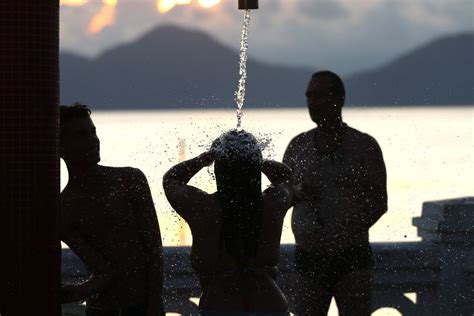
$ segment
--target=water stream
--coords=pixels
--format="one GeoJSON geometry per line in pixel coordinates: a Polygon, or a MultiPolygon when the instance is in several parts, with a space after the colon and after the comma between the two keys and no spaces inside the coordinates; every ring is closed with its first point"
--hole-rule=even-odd
{"type": "Polygon", "coordinates": [[[240,79],[239,79],[237,91],[235,93],[237,105],[237,129],[241,129],[242,125],[243,107],[245,99],[246,86],[247,72],[247,58],[248,40],[250,20],[250,10],[246,10],[241,34],[241,41],[240,50],[239,57],[240,55],[239,71],[240,79]]]}

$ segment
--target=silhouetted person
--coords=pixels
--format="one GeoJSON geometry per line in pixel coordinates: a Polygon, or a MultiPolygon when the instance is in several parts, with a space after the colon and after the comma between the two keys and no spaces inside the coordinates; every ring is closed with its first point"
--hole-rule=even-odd
{"type": "Polygon", "coordinates": [[[66,163],[69,175],[69,180],[61,195],[61,239],[82,259],[91,275],[90,280],[78,285],[69,285],[62,287],[63,302],[87,300],[86,315],[148,315],[163,315],[162,296],[163,272],[161,239],[159,226],[149,187],[145,175],[138,169],[127,167],[108,167],[99,165],[100,157],[100,144],[88,107],[77,103],[71,106],[60,106],[60,155],[66,163]]]}
{"type": "Polygon", "coordinates": [[[341,79],[331,71],[314,73],[306,91],[307,103],[311,119],[317,124],[316,128],[296,136],[290,143],[285,153],[283,161],[292,169],[299,192],[295,194],[296,198],[292,218],[292,227],[296,242],[295,259],[297,280],[296,313],[303,315],[326,315],[333,295],[341,315],[370,315],[372,254],[368,238],[368,229],[387,211],[386,172],[381,150],[375,139],[346,125],[343,121],[341,113],[345,98],[345,90],[341,79]]]}
{"type": "Polygon", "coordinates": [[[171,205],[188,223],[192,231],[193,239],[191,258],[192,266],[199,276],[202,290],[199,309],[203,315],[248,315],[245,313],[276,313],[271,315],[288,315],[287,301],[275,282],[279,257],[279,247],[284,216],[291,205],[292,195],[291,172],[288,167],[275,161],[263,160],[260,148],[255,138],[247,132],[234,130],[226,133],[214,141],[211,150],[193,159],[181,163],[173,167],[164,175],[163,182],[166,196],[171,205]],[[217,192],[213,194],[208,194],[187,184],[196,173],[214,162],[217,192]],[[262,193],[261,186],[261,175],[262,171],[269,179],[272,185],[262,193]]]}

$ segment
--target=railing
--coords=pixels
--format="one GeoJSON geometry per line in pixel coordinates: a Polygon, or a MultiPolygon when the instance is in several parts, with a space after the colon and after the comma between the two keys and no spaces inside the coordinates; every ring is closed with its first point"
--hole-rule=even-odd
{"type": "MultiPolygon", "coordinates": [[[[414,225],[418,227],[418,233],[422,238],[422,242],[398,243],[372,243],[375,262],[374,276],[373,311],[387,307],[398,310],[402,315],[438,315],[442,316],[457,315],[474,315],[474,198],[458,199],[424,203],[422,216],[413,220],[414,225]]],[[[164,296],[166,311],[186,315],[197,314],[196,300],[189,299],[199,297],[200,291],[198,280],[190,265],[189,256],[190,247],[165,247],[164,252],[165,271],[164,296]]],[[[293,261],[294,245],[282,245],[281,250],[280,271],[278,282],[289,301],[291,307],[294,301],[293,297],[295,280],[293,261]]],[[[87,272],[78,258],[69,250],[63,250],[63,280],[68,281],[76,281],[87,278],[87,272]]]]}

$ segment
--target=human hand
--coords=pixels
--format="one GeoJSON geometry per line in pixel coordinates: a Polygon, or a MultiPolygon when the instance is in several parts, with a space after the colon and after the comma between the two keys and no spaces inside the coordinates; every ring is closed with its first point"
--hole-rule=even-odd
{"type": "Polygon", "coordinates": [[[205,152],[200,155],[199,154],[199,158],[205,166],[209,166],[213,163],[215,159],[215,155],[213,151],[211,150],[205,152]]]}
{"type": "Polygon", "coordinates": [[[284,181],[292,181],[292,172],[290,168],[286,165],[282,163],[278,162],[274,160],[263,160],[261,170],[267,177],[273,185],[278,184],[284,181]]]}

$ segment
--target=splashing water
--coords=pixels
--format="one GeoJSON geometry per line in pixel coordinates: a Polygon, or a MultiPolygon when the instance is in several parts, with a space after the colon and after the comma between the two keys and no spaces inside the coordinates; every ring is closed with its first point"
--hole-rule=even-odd
{"type": "Polygon", "coordinates": [[[240,129],[242,124],[243,108],[245,97],[246,88],[247,70],[247,59],[248,39],[250,20],[250,9],[245,11],[244,21],[241,34],[241,44],[239,56],[240,56],[239,73],[240,77],[237,90],[235,93],[237,105],[237,129],[240,129]]]}
{"type": "Polygon", "coordinates": [[[215,155],[216,159],[222,158],[228,161],[242,160],[249,161],[255,160],[255,162],[261,162],[261,146],[255,136],[241,129],[242,130],[231,130],[224,133],[213,143],[212,149],[215,155]]]}

